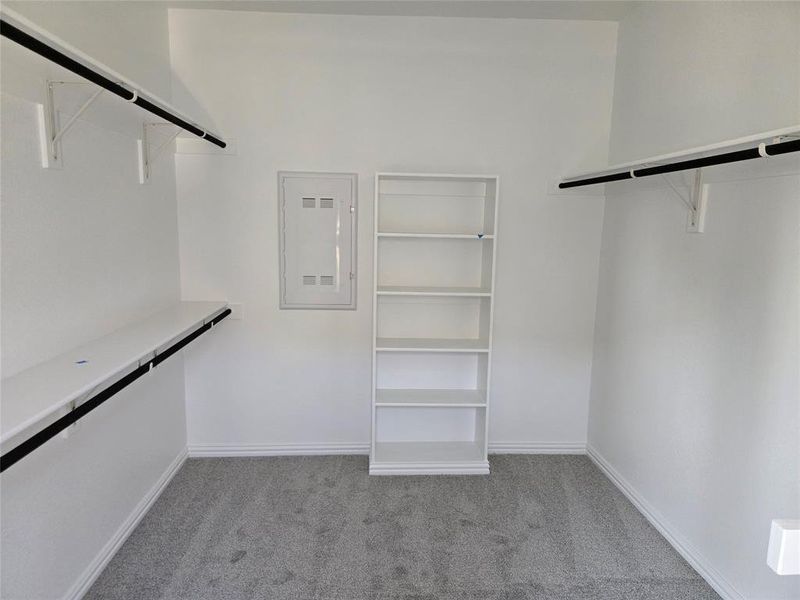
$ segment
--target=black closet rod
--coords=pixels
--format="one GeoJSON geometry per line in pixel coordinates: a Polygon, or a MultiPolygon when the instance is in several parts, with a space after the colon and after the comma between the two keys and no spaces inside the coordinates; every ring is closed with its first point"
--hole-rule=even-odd
{"type": "Polygon", "coordinates": [[[563,189],[637,178],[723,164],[754,159],[763,158],[800,151],[800,140],[792,140],[768,144],[761,144],[754,148],[734,151],[698,158],[649,167],[633,168],[629,170],[593,177],[562,182],[558,187],[563,189]]]}
{"type": "Polygon", "coordinates": [[[165,360],[177,352],[231,314],[231,309],[227,308],[213,319],[152,358],[83,403],[67,414],[24,441],[0,457],[0,472],[4,471],[89,413],[165,360]]]}
{"type": "Polygon", "coordinates": [[[138,95],[138,92],[129,90],[119,83],[75,60],[67,55],[19,29],[5,20],[0,19],[0,35],[9,39],[124,99],[135,104],[165,120],[170,122],[185,130],[222,148],[226,148],[226,143],[182,118],[169,112],[160,106],[138,95]]]}

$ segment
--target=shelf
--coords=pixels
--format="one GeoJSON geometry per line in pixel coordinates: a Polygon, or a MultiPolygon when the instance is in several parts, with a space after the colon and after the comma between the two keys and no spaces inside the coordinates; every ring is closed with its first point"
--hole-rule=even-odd
{"type": "Polygon", "coordinates": [[[566,175],[561,180],[566,181],[601,176],[621,170],[637,170],[646,166],[653,166],[658,163],[673,162],[679,159],[686,159],[703,157],[709,153],[721,150],[737,150],[745,146],[760,142],[770,143],[771,140],[785,136],[795,136],[800,134],[800,124],[779,129],[766,131],[703,146],[694,147],[664,154],[612,165],[592,171],[587,171],[566,175]]]}
{"type": "Polygon", "coordinates": [[[470,233],[433,233],[411,232],[379,232],[375,235],[380,238],[422,238],[445,239],[463,239],[486,240],[493,240],[495,236],[490,234],[470,233]]]}
{"type": "Polygon", "coordinates": [[[378,173],[376,177],[375,232],[374,367],[373,434],[369,471],[370,475],[467,475],[488,474],[487,431],[495,253],[499,182],[497,176],[378,173]]]}
{"type": "Polygon", "coordinates": [[[446,462],[472,462],[485,460],[482,444],[475,442],[378,442],[376,446],[375,458],[377,462],[390,463],[404,463],[413,462],[420,463],[433,462],[437,463],[446,462]]]}
{"type": "Polygon", "coordinates": [[[439,474],[489,474],[489,465],[485,453],[485,445],[480,442],[379,442],[375,444],[374,454],[370,463],[370,474],[377,475],[434,473],[439,474]]]}
{"type": "Polygon", "coordinates": [[[480,234],[489,239],[495,232],[495,219],[498,182],[496,177],[414,176],[379,174],[376,183],[376,231],[382,234],[421,234],[437,236],[454,235],[474,239],[480,234]]]}
{"type": "Polygon", "coordinates": [[[419,198],[452,198],[475,199],[485,200],[486,196],[485,194],[463,194],[441,193],[410,193],[388,192],[378,192],[381,197],[394,196],[398,197],[419,198]]]}
{"type": "MultiPolygon", "coordinates": [[[[0,15],[9,25],[50,48],[51,54],[46,58],[24,46],[19,41],[11,45],[3,44],[4,58],[11,53],[17,60],[23,56],[36,57],[32,62],[27,58],[21,58],[34,69],[29,72],[44,79],[57,79],[75,81],[75,74],[87,81],[91,81],[86,77],[100,77],[124,88],[124,93],[135,93],[132,101],[126,96],[122,96],[125,100],[156,115],[159,120],[165,120],[176,124],[174,118],[184,122],[181,128],[208,142],[211,138],[220,141],[220,136],[175,107],[168,102],[134,81],[117,72],[107,65],[85,53],[13,10],[3,6],[0,10],[0,15]],[[63,60],[52,54],[53,49],[65,59],[73,61],[89,71],[81,74],[65,67],[63,60]],[[18,47],[22,52],[11,50],[18,47]]],[[[111,91],[111,95],[120,96],[117,92],[111,91]]],[[[96,79],[93,84],[99,85],[96,79]]]]}
{"type": "Polygon", "coordinates": [[[395,407],[451,407],[482,408],[486,407],[486,395],[484,390],[426,389],[377,389],[376,394],[376,406],[395,407]]]}
{"type": "Polygon", "coordinates": [[[475,339],[397,338],[376,338],[375,350],[381,352],[387,351],[398,352],[489,352],[488,344],[485,340],[475,339]]]}
{"type": "Polygon", "coordinates": [[[493,260],[495,243],[491,240],[487,241],[479,240],[474,237],[464,238],[422,236],[422,237],[387,237],[378,238],[376,257],[378,262],[377,279],[377,288],[405,286],[416,288],[428,287],[433,288],[467,288],[491,290],[493,260]]]}
{"type": "Polygon", "coordinates": [[[488,288],[474,287],[440,287],[424,286],[420,287],[416,286],[379,286],[377,290],[377,295],[412,296],[445,296],[468,297],[487,297],[491,296],[491,292],[488,288]]]}
{"type": "Polygon", "coordinates": [[[475,174],[471,175],[444,173],[423,173],[401,172],[378,172],[375,177],[379,180],[401,180],[426,183],[440,180],[460,182],[473,182],[484,183],[488,181],[493,181],[497,179],[497,175],[481,174],[475,174]]]}
{"type": "Polygon", "coordinates": [[[223,302],[180,302],[143,320],[71,350],[45,362],[2,380],[2,399],[0,403],[0,444],[33,425],[46,419],[67,406],[74,400],[79,400],[105,382],[122,376],[142,359],[147,358],[173,340],[201,326],[224,310],[227,304],[223,302]]]}

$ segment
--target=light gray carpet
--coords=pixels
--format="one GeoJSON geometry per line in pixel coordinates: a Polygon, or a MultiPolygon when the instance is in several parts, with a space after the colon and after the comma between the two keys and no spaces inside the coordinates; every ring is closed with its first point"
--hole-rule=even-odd
{"type": "Polygon", "coordinates": [[[368,477],[366,457],[311,457],[192,459],[185,464],[88,593],[87,599],[239,600],[254,599],[297,600],[696,600],[719,598],[585,456],[492,456],[490,476],[368,477]]]}

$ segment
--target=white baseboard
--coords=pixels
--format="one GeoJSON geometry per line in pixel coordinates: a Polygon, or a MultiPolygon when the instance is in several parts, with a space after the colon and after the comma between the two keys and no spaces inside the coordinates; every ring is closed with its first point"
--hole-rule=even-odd
{"type": "MultiPolygon", "coordinates": [[[[242,457],[320,455],[368,455],[370,447],[369,443],[352,442],[351,443],[261,444],[190,444],[188,450],[190,457],[242,457]]],[[[489,454],[586,454],[586,445],[582,442],[489,442],[489,454]]]]}
{"type": "Polygon", "coordinates": [[[586,450],[589,457],[598,467],[617,487],[673,547],[703,578],[724,600],[745,600],[745,596],[738,591],[723,575],[713,567],[707,559],[694,547],[646,500],[639,493],[596,449],[589,445],[586,450]]]}
{"type": "Polygon", "coordinates": [[[585,442],[489,442],[488,449],[489,454],[586,454],[586,446],[585,442]]]}
{"type": "Polygon", "coordinates": [[[422,465],[418,463],[371,463],[369,467],[369,474],[373,476],[400,475],[489,475],[490,469],[488,461],[479,462],[472,463],[426,463],[422,465]]]}
{"type": "Polygon", "coordinates": [[[188,449],[190,457],[243,457],[276,456],[325,455],[369,455],[370,444],[354,442],[348,443],[264,444],[190,444],[188,449]]]}
{"type": "Polygon", "coordinates": [[[106,566],[154,503],[168,484],[184,463],[188,455],[185,447],[170,464],[153,487],[137,505],[87,568],[77,579],[65,595],[63,600],[79,600],[89,589],[106,566]]]}

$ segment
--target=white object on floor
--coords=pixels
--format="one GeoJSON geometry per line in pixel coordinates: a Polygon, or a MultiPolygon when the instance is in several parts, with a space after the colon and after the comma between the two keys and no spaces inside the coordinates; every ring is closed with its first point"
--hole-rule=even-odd
{"type": "Polygon", "coordinates": [[[785,519],[776,519],[772,521],[769,542],[767,563],[778,575],[800,575],[800,519],[789,520],[785,519]]]}

